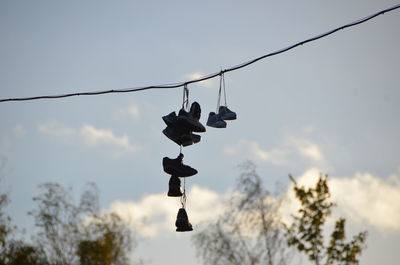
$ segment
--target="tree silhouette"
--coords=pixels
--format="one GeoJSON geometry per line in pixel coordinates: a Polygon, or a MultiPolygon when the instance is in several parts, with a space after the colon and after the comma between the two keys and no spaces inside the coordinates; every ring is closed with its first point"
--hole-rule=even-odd
{"type": "Polygon", "coordinates": [[[13,239],[13,233],[17,230],[12,224],[12,219],[4,213],[4,209],[9,203],[9,196],[5,193],[1,192],[0,195],[0,265],[48,265],[44,257],[43,253],[39,249],[20,240],[13,239]]]}
{"type": "MultiPolygon", "coordinates": [[[[73,202],[70,191],[55,183],[47,183],[40,186],[41,193],[33,199],[38,203],[38,208],[28,214],[34,217],[36,229],[33,237],[34,243],[28,243],[22,240],[16,240],[14,233],[18,229],[12,226],[12,220],[3,212],[9,201],[7,194],[0,193],[0,265],[128,265],[133,263],[128,256],[135,245],[136,241],[131,230],[123,220],[115,213],[100,214],[98,202],[98,192],[93,183],[85,190],[77,204],[73,202]]],[[[139,260],[135,263],[142,264],[139,260]]]]}
{"type": "Polygon", "coordinates": [[[287,264],[292,253],[286,245],[283,229],[278,211],[282,200],[273,198],[268,191],[263,188],[262,182],[255,169],[255,165],[249,161],[241,166],[243,172],[240,176],[235,190],[226,206],[226,210],[216,221],[204,227],[200,232],[193,236],[193,241],[197,252],[197,256],[201,258],[204,264],[223,265],[229,264],[242,265],[258,265],[256,264],[280,265],[287,264]]]}
{"type": "Polygon", "coordinates": [[[132,232],[118,215],[114,213],[104,214],[99,214],[98,195],[95,185],[91,185],[85,190],[80,199],[79,203],[74,204],[68,191],[58,184],[52,183],[47,183],[40,186],[42,193],[33,199],[38,203],[38,209],[29,213],[34,217],[36,226],[40,232],[36,235],[35,240],[45,254],[46,258],[51,265],[64,265],[68,264],[91,265],[130,265],[128,255],[135,243],[132,232]]]}

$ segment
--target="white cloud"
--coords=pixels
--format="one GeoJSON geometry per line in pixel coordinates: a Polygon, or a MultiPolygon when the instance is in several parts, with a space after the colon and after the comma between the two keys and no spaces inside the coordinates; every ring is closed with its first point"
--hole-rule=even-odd
{"type": "Polygon", "coordinates": [[[236,145],[225,147],[224,152],[228,155],[236,155],[244,153],[248,155],[253,159],[260,161],[270,162],[270,163],[279,165],[286,163],[287,150],[281,149],[277,149],[265,150],[261,148],[259,143],[255,141],[247,140],[240,140],[236,145]]]}
{"type": "MultiPolygon", "coordinates": [[[[204,81],[198,82],[195,84],[208,88],[216,87],[216,84],[214,80],[213,79],[209,79],[204,81]]],[[[203,73],[199,72],[196,72],[189,74],[185,76],[185,79],[189,80],[193,80],[201,78],[207,76],[203,73]]]]}
{"type": "MultiPolygon", "coordinates": [[[[180,198],[171,198],[167,197],[166,193],[161,193],[157,194],[152,194],[144,196],[139,202],[131,201],[116,201],[111,205],[109,210],[117,213],[125,220],[132,225],[133,229],[139,232],[143,237],[153,237],[166,232],[174,232],[176,216],[179,208],[181,207],[180,198]]],[[[221,195],[208,189],[197,186],[192,186],[186,195],[188,199],[186,208],[188,213],[189,220],[194,227],[201,222],[211,220],[219,215],[222,211],[221,195]]]]}
{"type": "MultiPolygon", "coordinates": [[[[336,202],[338,212],[342,213],[353,222],[360,223],[366,223],[382,231],[391,230],[400,231],[400,181],[398,176],[392,176],[385,180],[368,173],[358,173],[349,178],[344,178],[330,177],[328,178],[332,201],[336,202]]],[[[314,186],[321,171],[315,168],[311,168],[296,179],[296,182],[301,186],[309,187],[314,186]]],[[[295,213],[299,206],[294,197],[293,190],[293,186],[289,186],[286,196],[287,201],[283,210],[284,212],[285,221],[288,221],[289,215],[295,213]]]]}
{"type": "Polygon", "coordinates": [[[14,136],[24,136],[26,133],[26,131],[23,125],[19,124],[18,124],[13,128],[13,132],[14,136]]]}
{"type": "Polygon", "coordinates": [[[103,147],[110,148],[114,150],[114,155],[117,156],[138,150],[138,147],[134,146],[130,143],[129,137],[125,134],[119,137],[114,134],[112,130],[106,129],[98,129],[90,125],[84,125],[80,130],[79,134],[83,140],[88,146],[95,147],[103,147]]]}
{"type": "Polygon", "coordinates": [[[319,146],[311,141],[304,138],[296,137],[290,136],[292,137],[288,137],[288,144],[293,146],[296,148],[300,155],[315,162],[324,162],[324,156],[319,146]]]}
{"type": "Polygon", "coordinates": [[[292,135],[287,135],[284,139],[281,144],[276,147],[269,149],[263,149],[260,142],[253,140],[242,139],[235,144],[224,148],[224,153],[229,156],[246,155],[251,159],[262,162],[268,162],[275,165],[285,165],[289,163],[289,161],[299,161],[299,156],[308,163],[310,162],[314,165],[326,168],[328,167],[323,153],[320,146],[314,142],[304,137],[296,137],[292,135]]]}
{"type": "Polygon", "coordinates": [[[334,178],[329,181],[332,188],[333,199],[337,202],[340,207],[349,217],[358,222],[366,222],[375,227],[382,229],[400,231],[400,190],[399,177],[396,178],[396,182],[388,180],[383,180],[368,173],[359,173],[351,178],[334,178]]]}
{"type": "Polygon", "coordinates": [[[68,127],[58,122],[47,122],[49,123],[42,124],[38,126],[38,130],[40,133],[54,137],[61,138],[65,138],[74,137],[77,133],[75,129],[71,128],[68,127]]]}
{"type": "Polygon", "coordinates": [[[131,103],[131,104],[126,107],[118,109],[116,112],[116,118],[128,118],[132,120],[137,120],[140,118],[141,114],[141,109],[138,104],[131,103]]]}
{"type": "Polygon", "coordinates": [[[140,111],[138,106],[136,105],[130,105],[127,110],[128,114],[129,112],[130,117],[132,117],[134,119],[138,119],[140,115],[140,111]]]}
{"type": "Polygon", "coordinates": [[[80,129],[76,129],[68,127],[58,122],[49,122],[38,126],[38,131],[43,134],[60,139],[71,142],[75,142],[82,143],[86,146],[92,148],[102,148],[108,151],[112,150],[111,153],[114,157],[118,157],[122,155],[138,151],[141,147],[131,144],[128,135],[124,134],[125,135],[119,136],[115,135],[113,131],[109,129],[98,129],[91,125],[83,125],[80,129]]]}
{"type": "MultiPolygon", "coordinates": [[[[400,231],[400,184],[398,176],[395,182],[382,180],[370,174],[357,174],[350,178],[338,178],[328,177],[329,185],[332,196],[332,200],[338,204],[337,209],[351,222],[362,222],[382,231],[400,231]]],[[[117,213],[126,221],[141,235],[145,237],[155,237],[167,232],[174,232],[176,216],[179,208],[181,207],[180,198],[168,198],[166,193],[150,194],[137,201],[115,201],[107,211],[112,211],[117,213]]],[[[224,210],[226,198],[232,193],[227,192],[222,194],[206,188],[193,185],[188,192],[187,209],[189,220],[195,228],[203,222],[215,220],[224,210]]],[[[283,219],[287,224],[291,219],[290,214],[295,214],[300,204],[294,199],[293,186],[290,186],[285,195],[286,200],[282,208],[283,219]]],[[[308,187],[314,186],[320,173],[319,169],[311,168],[295,179],[298,184],[308,187]]],[[[335,211],[335,219],[338,211],[335,211]]],[[[266,198],[270,200],[276,198],[266,198]]]]}

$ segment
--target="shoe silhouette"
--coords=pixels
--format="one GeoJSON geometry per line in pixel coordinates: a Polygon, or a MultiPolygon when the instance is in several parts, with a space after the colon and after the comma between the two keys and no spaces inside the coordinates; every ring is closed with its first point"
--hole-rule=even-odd
{"type": "Polygon", "coordinates": [[[204,126],[195,118],[194,118],[190,112],[187,112],[183,109],[181,109],[177,117],[177,124],[182,125],[180,126],[186,127],[189,131],[198,132],[205,132],[206,130],[204,126]]]}
{"type": "Polygon", "coordinates": [[[171,176],[169,182],[169,189],[167,195],[170,197],[180,197],[183,195],[181,191],[181,183],[180,179],[176,176],[171,176]]]}
{"type": "Polygon", "coordinates": [[[163,167],[165,172],[173,176],[182,177],[189,177],[194,175],[198,173],[199,172],[195,169],[189,166],[183,164],[182,161],[184,156],[181,152],[176,159],[171,159],[167,157],[163,157],[163,167]]]}
{"type": "Polygon", "coordinates": [[[171,113],[167,115],[162,117],[163,120],[167,126],[172,126],[176,124],[177,118],[175,111],[171,112],[171,113]]]}
{"type": "Polygon", "coordinates": [[[215,113],[216,112],[210,112],[209,115],[207,122],[207,126],[208,126],[216,128],[226,128],[227,124],[221,117],[220,115],[215,113]]]}
{"type": "Polygon", "coordinates": [[[180,208],[178,212],[177,217],[175,224],[176,228],[177,227],[176,231],[178,232],[182,232],[193,231],[193,228],[191,224],[188,219],[188,216],[185,209],[184,208],[180,208]]]}
{"type": "Polygon", "coordinates": [[[184,128],[177,125],[173,127],[172,126],[168,126],[163,130],[163,134],[178,145],[187,146],[200,142],[201,138],[201,136],[196,134],[194,134],[189,131],[185,128],[184,128]]]}
{"type": "Polygon", "coordinates": [[[218,113],[224,121],[225,120],[235,120],[237,117],[236,113],[232,111],[226,106],[220,106],[219,109],[218,113]]]}

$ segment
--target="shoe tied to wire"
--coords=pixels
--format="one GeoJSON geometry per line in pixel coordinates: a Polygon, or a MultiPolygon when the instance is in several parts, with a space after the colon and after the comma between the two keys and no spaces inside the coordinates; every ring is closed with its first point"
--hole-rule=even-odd
{"type": "Polygon", "coordinates": [[[181,183],[180,179],[176,176],[171,176],[169,182],[169,189],[167,195],[170,197],[180,197],[183,195],[181,191],[181,183]]]}
{"type": "Polygon", "coordinates": [[[163,130],[163,134],[178,145],[187,146],[200,142],[201,138],[201,136],[196,134],[194,134],[189,131],[185,128],[179,125],[174,125],[176,126],[168,126],[163,130]]]}
{"type": "Polygon", "coordinates": [[[165,172],[173,176],[182,177],[189,177],[194,175],[198,173],[199,172],[195,169],[189,166],[183,164],[182,161],[184,156],[181,152],[176,159],[171,159],[167,157],[163,157],[163,167],[165,172]]]}
{"type": "Polygon", "coordinates": [[[226,128],[227,124],[221,117],[220,115],[215,113],[216,112],[210,112],[209,115],[207,122],[207,126],[208,126],[216,128],[226,128]]]}
{"type": "Polygon", "coordinates": [[[199,103],[195,102],[192,103],[192,104],[189,112],[193,118],[199,121],[201,116],[201,108],[199,103]]]}
{"type": "Polygon", "coordinates": [[[175,221],[176,231],[178,232],[182,232],[193,231],[193,228],[191,224],[188,219],[188,216],[185,209],[184,208],[180,208],[178,212],[176,222],[175,221]]]}
{"type": "Polygon", "coordinates": [[[192,110],[188,112],[183,109],[180,110],[178,115],[177,118],[177,124],[179,124],[185,127],[190,131],[197,132],[205,132],[206,128],[201,124],[198,118],[200,118],[200,106],[196,101],[194,106],[192,103],[193,108],[190,109],[192,110]]]}
{"type": "Polygon", "coordinates": [[[171,113],[167,115],[162,117],[163,120],[167,126],[171,126],[175,125],[177,120],[177,116],[174,110],[172,113],[171,111],[171,113]]]}
{"type": "Polygon", "coordinates": [[[224,121],[225,120],[235,120],[237,117],[236,113],[232,111],[226,106],[220,106],[219,109],[218,113],[224,121]]]}

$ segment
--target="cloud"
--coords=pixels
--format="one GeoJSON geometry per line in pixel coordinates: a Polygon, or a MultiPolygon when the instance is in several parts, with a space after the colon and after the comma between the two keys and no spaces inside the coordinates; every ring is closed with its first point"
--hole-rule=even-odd
{"type": "MultiPolygon", "coordinates": [[[[328,179],[333,201],[339,205],[334,211],[336,219],[341,212],[352,223],[366,223],[375,228],[382,231],[400,231],[400,179],[396,176],[384,180],[367,173],[355,175],[349,178],[343,178],[329,177],[328,179]]],[[[115,201],[106,211],[111,212],[116,212],[143,237],[155,237],[166,233],[175,231],[175,221],[178,210],[181,206],[180,198],[168,198],[166,193],[149,194],[137,201],[115,201]]],[[[204,222],[213,221],[226,210],[226,198],[232,194],[231,192],[219,193],[206,188],[195,185],[188,190],[187,210],[190,222],[196,227],[204,222]]],[[[293,186],[289,186],[284,195],[286,199],[281,208],[284,222],[289,223],[292,219],[289,214],[295,214],[300,205],[294,197],[293,186]]],[[[311,168],[295,179],[299,185],[309,187],[314,186],[320,173],[319,169],[311,168]]],[[[276,197],[269,197],[265,200],[276,200],[276,197]]]]}
{"type": "MultiPolygon", "coordinates": [[[[154,237],[162,233],[175,231],[175,221],[178,210],[181,206],[180,199],[168,198],[165,192],[157,194],[152,194],[144,196],[140,201],[117,201],[113,203],[108,210],[118,214],[133,227],[132,228],[139,232],[141,236],[148,237],[154,237]]],[[[211,190],[194,185],[190,189],[187,194],[188,200],[186,209],[188,213],[189,219],[193,226],[205,221],[212,220],[218,216],[222,211],[222,196],[211,190]]]]}
{"type": "Polygon", "coordinates": [[[132,120],[137,120],[141,117],[142,111],[141,113],[141,109],[138,104],[131,103],[131,104],[123,108],[118,109],[116,112],[116,118],[128,118],[132,120]]]}
{"type": "MultiPolygon", "coordinates": [[[[198,85],[201,86],[208,88],[216,87],[216,84],[214,80],[213,79],[210,79],[203,81],[195,83],[198,85]]],[[[185,79],[189,80],[193,80],[201,78],[206,76],[204,73],[200,72],[194,72],[185,76],[185,79]]]]}
{"type": "Polygon", "coordinates": [[[357,222],[366,222],[375,227],[386,230],[395,230],[400,231],[400,190],[399,177],[396,178],[396,182],[392,180],[383,180],[368,173],[359,173],[351,178],[335,178],[331,179],[330,183],[332,187],[333,198],[347,215],[357,222]]]}
{"type": "Polygon", "coordinates": [[[13,129],[13,135],[17,137],[22,136],[24,136],[26,133],[26,131],[23,125],[19,124],[17,124],[13,129]]]}
{"type": "Polygon", "coordinates": [[[110,148],[114,150],[114,155],[118,156],[138,150],[138,147],[134,146],[130,143],[129,137],[125,134],[119,137],[114,134],[112,130],[106,129],[98,129],[90,125],[84,125],[80,130],[79,134],[87,145],[93,147],[103,147],[110,148]]]}
{"type": "Polygon", "coordinates": [[[324,156],[319,146],[315,143],[311,142],[311,141],[304,138],[295,137],[291,136],[288,140],[288,145],[291,145],[296,148],[300,155],[315,162],[324,162],[324,156]]]}
{"type": "Polygon", "coordinates": [[[224,154],[231,156],[244,155],[248,156],[252,159],[261,162],[267,162],[276,165],[287,165],[291,161],[299,161],[299,155],[303,161],[320,167],[327,168],[327,163],[320,146],[316,143],[304,137],[299,137],[292,135],[287,135],[278,146],[268,149],[263,149],[260,142],[253,140],[243,139],[239,140],[236,144],[224,147],[224,154]]]}
{"type": "Polygon", "coordinates": [[[230,146],[225,147],[224,153],[231,156],[245,153],[245,154],[258,161],[269,162],[273,164],[280,165],[285,164],[287,159],[287,150],[281,149],[277,149],[265,150],[260,147],[260,143],[256,141],[241,139],[236,145],[230,146]]]}
{"type": "Polygon", "coordinates": [[[74,137],[77,133],[76,129],[70,128],[58,122],[47,122],[49,123],[42,124],[38,126],[38,130],[40,133],[54,137],[61,138],[67,138],[74,137]]]}
{"type": "Polygon", "coordinates": [[[38,126],[38,131],[43,134],[63,140],[69,142],[75,142],[82,143],[86,146],[90,148],[98,148],[103,149],[109,151],[111,150],[111,154],[115,157],[117,157],[140,150],[140,147],[135,145],[131,144],[128,135],[124,134],[125,135],[119,136],[115,135],[113,131],[109,129],[99,129],[91,125],[83,125],[80,129],[76,129],[68,127],[58,122],[49,122],[38,126]]]}
{"type": "MultiPolygon", "coordinates": [[[[386,179],[382,179],[369,173],[358,173],[351,177],[347,178],[328,177],[328,181],[333,201],[337,203],[337,212],[342,213],[353,222],[358,223],[365,223],[381,231],[400,231],[400,180],[398,176],[392,175],[386,179]]],[[[298,177],[296,180],[300,186],[310,187],[315,185],[321,171],[315,168],[311,168],[298,177]]],[[[294,197],[293,190],[293,186],[289,187],[286,195],[287,201],[283,210],[285,219],[288,222],[290,213],[295,213],[299,206],[294,197]]]]}

